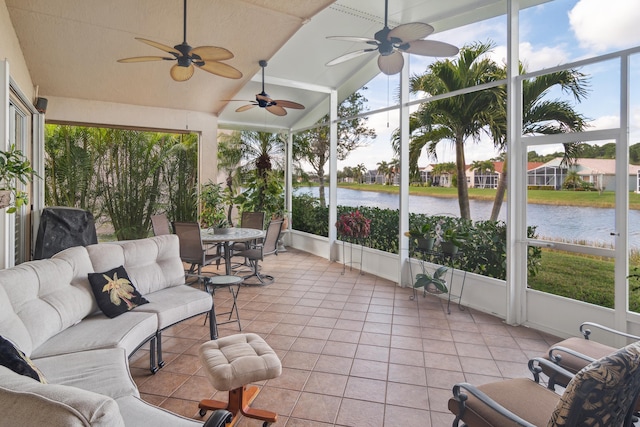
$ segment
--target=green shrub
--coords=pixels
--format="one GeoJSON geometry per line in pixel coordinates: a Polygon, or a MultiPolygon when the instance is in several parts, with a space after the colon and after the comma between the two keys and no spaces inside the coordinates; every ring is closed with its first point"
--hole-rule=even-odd
{"type": "MultiPolygon", "coordinates": [[[[502,221],[481,221],[473,222],[454,217],[409,213],[409,229],[421,229],[427,222],[435,226],[439,222],[449,228],[457,227],[463,237],[460,242],[461,255],[454,260],[456,268],[503,280],[506,278],[506,224],[502,221]]],[[[366,218],[371,219],[371,235],[361,242],[364,246],[392,253],[398,254],[399,211],[395,210],[361,206],[357,208],[366,218]]],[[[308,193],[293,197],[292,212],[292,226],[296,230],[327,237],[329,208],[322,208],[317,198],[308,193]]],[[[533,276],[537,273],[541,257],[541,249],[536,247],[529,247],[528,266],[529,275],[533,276]]],[[[412,256],[436,262],[440,259],[437,253],[417,252],[412,239],[410,248],[412,256]]],[[[353,207],[337,206],[337,216],[357,209],[353,207]]],[[[535,238],[535,227],[528,227],[528,237],[535,238]]]]}

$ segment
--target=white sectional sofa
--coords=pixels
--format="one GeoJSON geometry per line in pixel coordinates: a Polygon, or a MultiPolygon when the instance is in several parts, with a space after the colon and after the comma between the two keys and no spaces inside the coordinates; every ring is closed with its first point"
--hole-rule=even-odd
{"type": "Polygon", "coordinates": [[[161,346],[161,331],[183,320],[212,310],[212,298],[208,293],[185,285],[183,265],[180,259],[178,238],[174,234],[138,240],[70,248],[49,259],[28,262],[10,269],[0,270],[0,336],[10,341],[30,358],[47,380],[46,385],[0,365],[0,426],[39,425],[66,426],[197,426],[203,424],[160,409],[141,400],[136,386],[129,373],[128,358],[146,342],[151,342],[150,365],[153,372],[163,365],[161,346]],[[148,302],[113,318],[106,317],[99,309],[89,283],[88,274],[107,271],[123,265],[133,285],[148,302]]]}

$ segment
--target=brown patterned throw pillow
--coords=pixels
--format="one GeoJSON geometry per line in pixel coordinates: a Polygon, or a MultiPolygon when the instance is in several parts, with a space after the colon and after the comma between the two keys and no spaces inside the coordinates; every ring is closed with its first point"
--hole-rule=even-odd
{"type": "Polygon", "coordinates": [[[131,282],[123,266],[118,267],[103,273],[89,273],[88,278],[97,303],[102,312],[110,318],[116,317],[140,305],[148,303],[148,301],[139,293],[131,282]]]}

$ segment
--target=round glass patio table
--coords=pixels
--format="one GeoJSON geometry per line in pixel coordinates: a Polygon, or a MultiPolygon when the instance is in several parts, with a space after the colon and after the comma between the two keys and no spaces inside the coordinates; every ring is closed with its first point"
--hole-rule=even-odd
{"type": "Polygon", "coordinates": [[[251,228],[229,228],[223,233],[216,233],[211,229],[201,229],[201,238],[203,243],[216,244],[223,244],[224,249],[225,269],[227,275],[231,275],[231,256],[230,243],[241,242],[246,242],[266,237],[265,236],[265,231],[251,228]]]}

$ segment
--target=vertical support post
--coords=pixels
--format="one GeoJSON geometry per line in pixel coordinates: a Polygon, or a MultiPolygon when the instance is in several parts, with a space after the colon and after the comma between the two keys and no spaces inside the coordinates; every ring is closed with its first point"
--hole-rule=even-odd
{"type": "Polygon", "coordinates": [[[289,129],[287,136],[286,152],[285,181],[285,210],[289,220],[288,223],[288,229],[290,229],[292,224],[291,216],[292,204],[292,190],[293,162],[292,158],[293,148],[293,133],[292,129],[289,129]]]}
{"type": "Polygon", "coordinates": [[[526,166],[527,159],[526,150],[521,141],[522,131],[522,101],[521,82],[519,78],[519,20],[520,0],[512,0],[507,2],[507,148],[508,178],[507,187],[507,269],[506,292],[506,323],[511,324],[520,324],[527,318],[525,313],[527,273],[527,241],[526,209],[527,205],[526,166]]]}
{"type": "MultiPolygon", "coordinates": [[[[9,101],[10,81],[9,64],[7,60],[0,61],[0,149],[6,150],[9,142],[9,101]]],[[[13,238],[10,238],[13,234],[10,227],[11,223],[9,216],[4,210],[0,212],[0,241],[2,245],[0,248],[0,269],[7,268],[13,266],[13,259],[11,255],[13,246],[13,238]]]]}
{"type": "Polygon", "coordinates": [[[337,134],[338,110],[338,95],[337,90],[332,89],[330,93],[330,136],[329,173],[330,177],[329,201],[329,222],[328,226],[329,254],[329,260],[334,261],[338,259],[337,253],[338,249],[336,244],[337,236],[337,230],[335,226],[337,219],[337,146],[338,138],[337,134]]]}
{"type": "MultiPolygon", "coordinates": [[[[402,70],[400,76],[400,160],[400,166],[399,229],[399,248],[398,285],[403,286],[407,281],[403,281],[403,267],[409,260],[409,238],[403,234],[409,230],[409,117],[410,113],[408,104],[409,96],[409,77],[408,54],[404,53],[405,61],[405,65],[402,70]]],[[[413,281],[409,276],[409,284],[413,281]]]]}
{"type": "MultiPolygon", "coordinates": [[[[630,69],[629,56],[626,54],[621,57],[620,70],[620,134],[616,146],[616,158],[615,169],[616,173],[615,192],[615,241],[614,296],[614,327],[619,330],[627,331],[627,312],[629,305],[628,275],[629,267],[628,221],[629,217],[628,209],[629,203],[629,174],[628,170],[629,160],[629,125],[630,103],[630,69]]],[[[626,340],[620,339],[617,344],[621,346],[625,344],[626,340]]]]}

